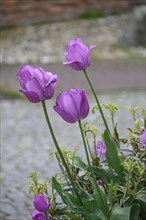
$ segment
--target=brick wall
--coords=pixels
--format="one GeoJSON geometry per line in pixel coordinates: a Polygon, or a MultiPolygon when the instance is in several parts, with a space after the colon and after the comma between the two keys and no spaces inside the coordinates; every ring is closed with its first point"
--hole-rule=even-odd
{"type": "Polygon", "coordinates": [[[85,11],[86,10],[94,10],[99,8],[103,9],[108,12],[109,11],[114,8],[120,8],[124,10],[134,5],[144,4],[146,0],[0,0],[0,8],[1,26],[6,26],[17,25],[26,24],[44,21],[57,20],[70,18],[77,17],[80,13],[85,11]]]}

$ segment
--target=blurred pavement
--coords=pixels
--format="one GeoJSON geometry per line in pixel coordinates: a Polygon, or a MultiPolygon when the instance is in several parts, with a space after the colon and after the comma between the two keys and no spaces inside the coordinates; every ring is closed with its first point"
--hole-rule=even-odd
{"type": "MultiPolygon", "coordinates": [[[[137,60],[125,59],[126,60],[105,61],[101,61],[96,63],[92,63],[90,67],[87,70],[93,83],[96,90],[101,92],[106,91],[113,90],[146,89],[146,67],[145,62],[141,60],[137,60]]],[[[46,64],[45,65],[41,64],[40,66],[47,71],[52,72],[58,74],[58,92],[67,90],[73,87],[86,89],[88,92],[89,88],[88,85],[82,72],[83,71],[75,71],[68,67],[63,66],[63,64],[46,64]]],[[[17,78],[17,74],[21,66],[19,65],[15,65],[11,66],[1,66],[1,90],[6,91],[18,91],[20,87],[17,78]]]]}

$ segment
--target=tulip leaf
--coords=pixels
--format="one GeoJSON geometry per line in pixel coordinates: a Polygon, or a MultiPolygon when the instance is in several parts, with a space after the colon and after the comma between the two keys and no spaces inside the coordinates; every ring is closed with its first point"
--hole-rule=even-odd
{"type": "Polygon", "coordinates": [[[97,206],[97,203],[95,199],[88,201],[87,200],[83,200],[84,206],[88,217],[90,217],[90,219],[95,220],[106,220],[106,217],[105,217],[97,206]]]}
{"type": "Polygon", "coordinates": [[[76,168],[83,169],[87,169],[88,166],[77,156],[74,156],[73,159],[73,164],[76,168]]]}
{"type": "Polygon", "coordinates": [[[70,193],[64,192],[63,193],[64,198],[66,201],[66,203],[70,208],[75,209],[79,209],[77,208],[81,206],[81,205],[80,201],[74,196],[70,193]]]}
{"type": "Polygon", "coordinates": [[[81,217],[80,217],[76,215],[75,215],[71,212],[65,211],[67,212],[63,212],[63,214],[69,217],[70,219],[75,220],[81,220],[81,217]]]}
{"type": "Polygon", "coordinates": [[[130,215],[130,220],[138,220],[139,218],[140,208],[139,204],[134,204],[133,206],[132,204],[130,215]]]}
{"type": "Polygon", "coordinates": [[[118,220],[116,219],[121,220],[130,220],[130,213],[131,207],[125,207],[121,208],[118,204],[115,204],[111,211],[110,218],[110,220],[118,220]]]}
{"type": "Polygon", "coordinates": [[[116,219],[121,220],[138,220],[139,218],[139,210],[140,212],[139,205],[137,204],[133,204],[132,206],[126,207],[122,207],[118,205],[120,204],[115,204],[111,211],[109,220],[118,220],[116,219]]]}
{"type": "Polygon", "coordinates": [[[123,176],[123,173],[124,169],[122,165],[121,166],[122,162],[120,159],[118,155],[117,145],[116,144],[111,138],[108,132],[105,129],[104,135],[104,139],[106,146],[106,159],[108,164],[113,168],[120,178],[124,177],[123,176]]]}
{"type": "Polygon", "coordinates": [[[55,178],[56,177],[52,177],[52,188],[56,190],[61,197],[62,197],[62,188],[60,184],[55,178]]]}
{"type": "Polygon", "coordinates": [[[140,205],[141,212],[143,216],[146,216],[146,192],[144,192],[139,194],[135,197],[135,201],[140,205]]]}
{"type": "Polygon", "coordinates": [[[89,180],[91,183],[94,189],[95,193],[95,199],[99,208],[102,212],[104,215],[105,216],[107,216],[108,211],[109,211],[108,209],[107,200],[105,195],[98,185],[98,184],[95,183],[93,178],[92,177],[88,175],[89,180]]]}
{"type": "Polygon", "coordinates": [[[99,167],[95,167],[94,165],[93,170],[95,175],[97,179],[99,179],[104,180],[102,181],[106,184],[108,184],[112,181],[110,180],[113,180],[113,182],[117,182],[118,176],[110,170],[108,169],[104,169],[99,167]]]}

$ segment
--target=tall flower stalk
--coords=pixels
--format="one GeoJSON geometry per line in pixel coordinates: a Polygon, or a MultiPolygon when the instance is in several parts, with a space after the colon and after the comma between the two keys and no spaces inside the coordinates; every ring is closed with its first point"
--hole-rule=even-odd
{"type": "Polygon", "coordinates": [[[93,86],[89,77],[87,73],[86,69],[83,69],[84,74],[88,82],[90,87],[95,99],[97,104],[102,118],[106,129],[107,129],[107,130],[110,135],[110,131],[105,118],[103,112],[99,101],[93,86]]]}
{"type": "Polygon", "coordinates": [[[81,120],[78,120],[78,122],[82,138],[85,151],[88,164],[90,173],[91,173],[92,180],[94,183],[94,187],[97,193],[98,201],[97,200],[98,205],[101,209],[103,213],[105,216],[106,217],[108,213],[108,207],[105,199],[103,195],[101,190],[100,189],[98,185],[95,177],[93,171],[90,161],[89,157],[88,150],[86,142],[84,135],[83,129],[82,126],[81,120]]]}
{"type": "Polygon", "coordinates": [[[77,71],[83,70],[84,73],[87,80],[92,91],[96,101],[102,118],[106,129],[110,135],[110,131],[109,129],[105,118],[97,96],[90,80],[86,71],[86,68],[90,66],[90,53],[92,49],[96,47],[95,45],[92,45],[88,47],[87,45],[83,43],[83,42],[80,38],[76,38],[72,40],[66,45],[67,51],[66,53],[65,51],[65,56],[67,61],[63,63],[66,66],[68,66],[77,71]]]}
{"type": "Polygon", "coordinates": [[[65,168],[68,175],[68,177],[70,180],[71,184],[73,188],[73,190],[81,204],[82,204],[82,203],[81,199],[77,190],[73,179],[69,169],[66,162],[64,158],[61,150],[58,143],[53,130],[49,117],[47,111],[46,107],[45,100],[42,100],[42,105],[44,113],[47,123],[48,126],[52,137],[54,143],[57,150],[59,154],[63,164],[65,168]]]}

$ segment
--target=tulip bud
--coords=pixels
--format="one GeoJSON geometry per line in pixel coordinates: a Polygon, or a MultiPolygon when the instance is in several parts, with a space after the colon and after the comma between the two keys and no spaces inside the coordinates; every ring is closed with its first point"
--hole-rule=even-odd
{"type": "Polygon", "coordinates": [[[32,213],[32,220],[50,220],[50,217],[47,217],[42,214],[44,213],[39,212],[36,210],[35,209],[32,213]]]}
{"type": "Polygon", "coordinates": [[[146,129],[145,129],[142,134],[141,141],[142,146],[146,148],[146,129]]]}
{"type": "Polygon", "coordinates": [[[67,60],[67,61],[62,64],[69,66],[74,69],[77,70],[82,70],[90,66],[90,59],[89,54],[90,56],[90,51],[95,47],[97,46],[93,45],[91,45],[88,49],[87,45],[84,44],[81,39],[77,38],[72,40],[67,44],[67,53],[66,51],[65,56],[67,60]]]}
{"type": "Polygon", "coordinates": [[[33,67],[29,65],[24,65],[20,70],[18,74],[18,79],[20,83],[22,88],[20,91],[21,92],[27,97],[29,101],[35,103],[39,102],[43,100],[51,99],[53,97],[57,80],[57,75],[54,75],[50,72],[46,72],[40,67],[33,67]]]}
{"type": "Polygon", "coordinates": [[[74,123],[79,120],[82,119],[86,118],[89,112],[89,106],[87,98],[85,93],[83,90],[75,89],[70,89],[69,91],[61,93],[57,98],[56,101],[56,105],[54,106],[54,110],[66,121],[70,123],[74,123]]]}
{"type": "Polygon", "coordinates": [[[50,205],[46,197],[47,196],[45,196],[42,194],[38,194],[34,199],[33,203],[36,210],[40,212],[43,212],[48,211],[50,205]]]}

